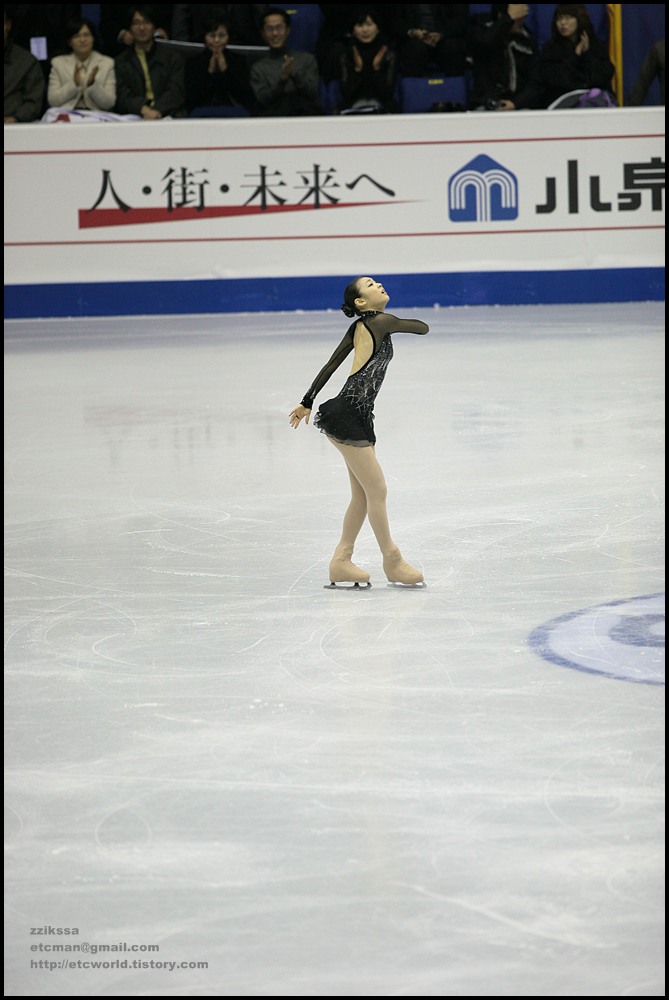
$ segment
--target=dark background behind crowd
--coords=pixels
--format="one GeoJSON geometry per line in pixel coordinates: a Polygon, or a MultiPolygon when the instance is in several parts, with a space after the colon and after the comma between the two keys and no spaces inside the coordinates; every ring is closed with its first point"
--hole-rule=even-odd
{"type": "Polygon", "coordinates": [[[250,4],[208,5],[29,5],[5,5],[5,123],[47,120],[50,107],[151,118],[267,116],[271,115],[400,113],[404,111],[507,111],[565,106],[664,104],[664,4],[622,4],[622,57],[613,53],[622,68],[622,93],[617,83],[609,45],[607,4],[377,5],[250,4]],[[587,97],[563,99],[574,91],[587,97]]]}

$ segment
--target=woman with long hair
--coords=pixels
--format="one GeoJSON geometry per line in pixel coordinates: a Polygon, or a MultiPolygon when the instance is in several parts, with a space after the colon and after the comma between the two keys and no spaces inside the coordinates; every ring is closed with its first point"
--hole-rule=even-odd
{"type": "Polygon", "coordinates": [[[382,554],[384,571],[391,584],[410,586],[424,585],[424,575],[406,562],[391,535],[386,507],[387,489],[384,474],[376,456],[373,406],[393,354],[391,335],[400,332],[427,334],[429,326],[417,319],[400,319],[385,312],[389,297],[382,284],[369,277],[358,277],[347,286],[341,308],[346,316],[354,319],[340,343],[301,401],[289,414],[289,422],[295,430],[303,419],[308,425],[315,397],[346,358],[353,352],[351,372],[339,395],[321,404],[313,422],[344,457],[350,481],[351,498],[344,517],[341,537],[329,566],[330,588],[342,584],[370,586],[370,575],[352,562],[354,546],[364,521],[368,518],[382,554]]]}
{"type": "Polygon", "coordinates": [[[616,69],[609,58],[607,45],[597,37],[585,5],[573,4],[557,4],[553,19],[551,36],[544,47],[541,56],[540,72],[544,93],[545,106],[550,106],[563,95],[579,89],[586,90],[596,88],[612,94],[612,80],[616,69]]]}

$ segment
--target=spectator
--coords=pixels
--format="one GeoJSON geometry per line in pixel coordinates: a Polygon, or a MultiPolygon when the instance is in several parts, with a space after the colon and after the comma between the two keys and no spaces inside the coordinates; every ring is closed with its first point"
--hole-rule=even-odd
{"type": "Polygon", "coordinates": [[[130,7],[128,27],[134,43],[115,59],[117,86],[117,111],[122,114],[136,114],[146,119],[159,119],[165,117],[180,117],[185,116],[184,60],[178,53],[165,46],[161,46],[153,40],[156,24],[154,10],[148,4],[130,7]]]}
{"type": "Polygon", "coordinates": [[[262,35],[271,52],[252,63],[250,78],[260,116],[299,116],[324,114],[318,100],[320,80],[316,58],[313,54],[289,49],[290,15],[284,9],[270,7],[262,18],[262,35]]]}
{"type": "Polygon", "coordinates": [[[38,60],[28,51],[14,42],[10,37],[12,23],[5,8],[4,13],[4,123],[31,122],[39,119],[43,111],[45,83],[43,73],[38,60]]]}
{"type": "Polygon", "coordinates": [[[658,80],[660,91],[660,102],[664,107],[665,101],[665,39],[660,39],[651,46],[648,51],[629,96],[628,105],[633,106],[642,106],[655,79],[658,80]]]}
{"type": "Polygon", "coordinates": [[[7,14],[12,24],[12,38],[15,43],[27,50],[39,61],[45,86],[49,75],[50,60],[56,55],[67,53],[67,39],[65,26],[71,18],[81,16],[81,5],[25,4],[27,5],[7,5],[7,14]]]}
{"type": "MultiPolygon", "coordinates": [[[[321,13],[321,23],[315,48],[315,52],[321,77],[327,82],[337,79],[340,71],[340,60],[345,44],[351,37],[351,26],[359,5],[331,4],[333,5],[319,5],[321,13]]],[[[369,5],[370,12],[384,34],[391,35],[393,28],[393,18],[388,15],[388,5],[369,5]]]]}
{"type": "Polygon", "coordinates": [[[340,86],[342,101],[337,111],[389,113],[397,112],[398,108],[394,96],[398,70],[397,55],[390,39],[381,32],[372,7],[359,6],[352,16],[349,39],[341,46],[338,79],[340,86]]]}
{"type": "Polygon", "coordinates": [[[116,82],[114,62],[111,57],[101,54],[97,48],[96,28],[91,20],[78,16],[69,22],[66,32],[71,53],[52,58],[47,94],[48,106],[109,111],[116,105],[116,82]]]}
{"type": "Polygon", "coordinates": [[[615,104],[612,88],[612,80],[615,69],[609,57],[607,45],[596,36],[585,5],[557,4],[553,18],[551,36],[544,47],[541,56],[540,71],[544,92],[544,105],[550,106],[565,94],[577,90],[588,90],[596,87],[607,94],[615,104]]]}
{"type": "MultiPolygon", "coordinates": [[[[133,44],[133,38],[128,26],[130,6],[118,4],[100,5],[99,31],[101,38],[101,51],[114,58],[133,44]]],[[[172,20],[172,10],[175,5],[158,5],[152,7],[156,35],[166,39],[170,37],[170,28],[172,20]]]]}
{"type": "Polygon", "coordinates": [[[204,21],[203,28],[204,51],[188,58],[185,65],[186,108],[190,117],[250,117],[255,104],[254,96],[250,86],[248,65],[244,55],[227,51],[229,33],[227,24],[221,17],[214,14],[204,21]]]}
{"type": "Polygon", "coordinates": [[[213,16],[220,17],[227,26],[230,38],[229,45],[242,46],[264,46],[261,31],[262,16],[269,7],[269,4],[225,4],[179,5],[174,4],[173,9],[171,32],[171,37],[175,40],[195,42],[201,41],[205,32],[205,22],[213,16]]]}
{"type": "Polygon", "coordinates": [[[540,73],[540,52],[538,43],[525,23],[530,10],[528,4],[492,4],[489,14],[475,15],[471,22],[470,43],[472,58],[472,79],[470,101],[470,110],[511,110],[543,107],[540,73]]]}
{"type": "Polygon", "coordinates": [[[395,17],[392,33],[398,38],[400,58],[400,73],[405,76],[424,76],[434,69],[446,76],[463,76],[469,68],[468,53],[469,5],[452,4],[432,5],[407,4],[393,5],[395,17]]]}

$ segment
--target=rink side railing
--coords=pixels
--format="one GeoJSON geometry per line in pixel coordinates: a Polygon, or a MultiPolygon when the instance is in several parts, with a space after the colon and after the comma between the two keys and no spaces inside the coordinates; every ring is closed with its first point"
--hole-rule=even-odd
{"type": "Polygon", "coordinates": [[[664,108],[650,107],[539,112],[356,116],[292,119],[214,119],[136,123],[65,123],[5,126],[5,317],[9,318],[206,313],[320,309],[338,306],[343,282],[362,273],[392,281],[395,307],[664,300],[664,108]]]}

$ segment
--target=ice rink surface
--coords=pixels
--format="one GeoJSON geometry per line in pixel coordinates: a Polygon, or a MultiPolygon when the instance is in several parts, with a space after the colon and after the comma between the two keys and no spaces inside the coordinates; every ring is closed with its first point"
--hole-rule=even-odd
{"type": "MultiPolygon", "coordinates": [[[[429,336],[395,335],[395,354],[376,406],[377,454],[388,478],[390,524],[406,558],[425,572],[424,590],[388,588],[372,531],[365,525],[355,557],[372,575],[372,589],[358,594],[323,590],[349,492],[342,457],[313,426],[290,430],[288,416],[338,342],[348,322],[339,312],[8,322],[5,326],[6,996],[553,996],[664,997],[664,303],[441,309],[388,309],[428,321],[429,336]]],[[[317,400],[337,394],[349,370],[345,363],[317,400]]]]}

